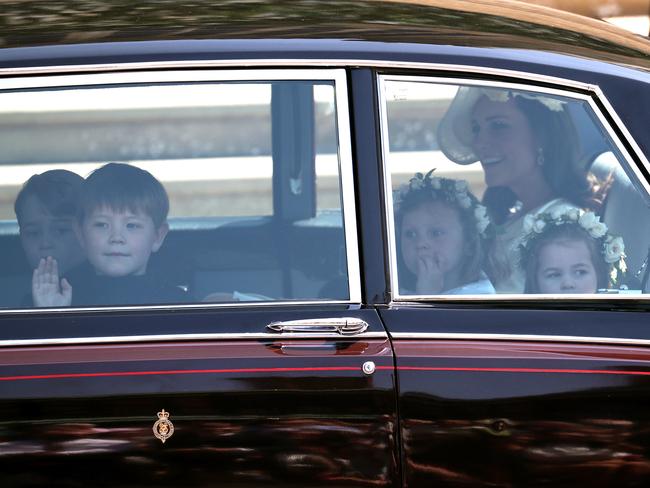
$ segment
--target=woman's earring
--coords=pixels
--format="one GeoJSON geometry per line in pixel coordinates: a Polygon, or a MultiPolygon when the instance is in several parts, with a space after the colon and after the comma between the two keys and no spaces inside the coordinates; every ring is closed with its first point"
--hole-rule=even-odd
{"type": "Polygon", "coordinates": [[[545,161],[545,160],[542,147],[539,147],[538,149],[536,161],[539,166],[543,166],[545,161]]]}

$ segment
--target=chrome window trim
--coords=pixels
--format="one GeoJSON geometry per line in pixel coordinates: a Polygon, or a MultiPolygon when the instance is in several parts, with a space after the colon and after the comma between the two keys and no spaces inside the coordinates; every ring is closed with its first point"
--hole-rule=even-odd
{"type": "Polygon", "coordinates": [[[267,341],[280,341],[287,342],[295,340],[312,339],[317,340],[324,339],[350,342],[369,339],[389,339],[386,332],[367,332],[353,336],[345,336],[333,333],[318,333],[285,335],[269,333],[217,333],[195,334],[168,334],[133,336],[80,337],[68,338],[36,339],[0,340],[0,347],[63,346],[93,344],[112,344],[158,342],[216,341],[239,341],[244,340],[267,341]]]}
{"type": "MultiPolygon", "coordinates": [[[[449,78],[437,75],[421,76],[399,75],[379,75],[377,78],[379,102],[379,112],[381,132],[380,138],[384,191],[386,198],[384,204],[386,211],[385,218],[388,240],[389,270],[392,302],[418,301],[463,301],[474,302],[478,300],[491,302],[498,301],[576,300],[585,301],[622,300],[627,301],[631,300],[648,302],[650,294],[567,294],[563,295],[547,294],[495,294],[473,295],[403,295],[399,294],[396,248],[396,233],[393,216],[392,181],[386,158],[389,153],[387,102],[385,94],[385,83],[390,81],[407,82],[420,82],[435,85],[445,84],[516,89],[565,97],[586,102],[596,115],[627,165],[633,172],[648,196],[650,197],[650,184],[644,177],[633,158],[602,113],[593,97],[601,101],[608,112],[630,144],[637,157],[642,154],[639,147],[626,129],[599,87],[585,84],[580,88],[588,93],[577,93],[558,88],[549,88],[526,84],[524,79],[521,83],[461,78],[449,78]]],[[[650,167],[644,156],[639,158],[647,171],[650,167]]]]}
{"type": "MultiPolygon", "coordinates": [[[[650,164],[644,156],[640,147],[627,129],[625,125],[607,98],[598,86],[593,86],[589,89],[593,90],[594,95],[603,105],[607,113],[613,120],[617,128],[623,135],[625,140],[631,147],[633,151],[643,165],[646,171],[650,172],[650,164]]],[[[624,156],[630,158],[629,151],[622,151],[620,138],[616,137],[612,132],[610,125],[606,120],[604,116],[594,100],[590,99],[589,101],[596,115],[599,119],[619,148],[624,156]]],[[[626,159],[628,165],[635,175],[647,194],[650,194],[650,184],[640,170],[637,164],[631,163],[626,159]]]]}
{"type": "MultiPolygon", "coordinates": [[[[79,72],[92,73],[119,71],[132,71],[158,69],[244,68],[303,67],[329,68],[336,67],[368,67],[372,68],[449,71],[459,71],[476,74],[486,74],[518,78],[524,80],[541,82],[581,88],[592,86],[588,83],[531,72],[486,66],[469,65],[460,63],[445,63],[375,59],[369,57],[364,59],[348,58],[315,58],[311,59],[277,58],[222,59],[214,60],[184,60],[79,64],[24,67],[0,68],[0,77],[46,74],[50,75],[79,72]]],[[[618,64],[594,59],[593,62],[628,70],[639,71],[618,64]]]]}
{"type": "Polygon", "coordinates": [[[79,74],[65,74],[36,77],[4,78],[0,79],[0,90],[11,89],[62,87],[79,88],[96,85],[152,83],[217,82],[231,81],[236,82],[283,81],[308,80],[341,82],[346,83],[345,70],[338,68],[330,69],[288,69],[208,70],[201,71],[189,70],[149,71],[137,71],[79,74]]]}
{"type": "Polygon", "coordinates": [[[351,116],[348,103],[347,76],[345,70],[334,70],[335,78],[335,101],[337,120],[336,133],[338,140],[339,177],[341,182],[342,202],[342,208],[345,236],[349,294],[349,303],[361,303],[362,299],[361,292],[360,262],[358,236],[358,227],[356,219],[357,214],[354,183],[354,167],[352,154],[350,118],[351,116]]]}
{"type": "Polygon", "coordinates": [[[77,89],[97,85],[118,85],[148,83],[193,82],[215,82],[234,81],[243,83],[265,81],[328,81],[334,83],[337,124],[336,131],[338,146],[338,159],[346,249],[349,293],[349,300],[288,300],[268,302],[258,302],[254,301],[221,303],[215,304],[195,302],[190,304],[89,307],[15,309],[0,309],[0,316],[14,313],[25,314],[52,312],[68,312],[77,311],[88,312],[113,311],[229,308],[277,306],[323,305],[340,304],[360,304],[362,299],[355,201],[349,106],[347,88],[347,75],[344,69],[303,69],[283,70],[275,69],[208,71],[195,71],[191,70],[160,72],[144,72],[77,74],[68,74],[57,76],[0,79],[0,90],[11,90],[65,87],[77,89]]]}
{"type": "Polygon", "coordinates": [[[471,333],[390,333],[391,339],[400,340],[451,340],[474,341],[493,341],[516,342],[540,342],[563,343],[606,344],[615,345],[650,346],[650,340],[646,339],[635,339],[604,337],[582,336],[546,335],[522,334],[509,334],[487,333],[483,334],[471,333]]]}
{"type": "Polygon", "coordinates": [[[342,300],[299,300],[291,301],[285,300],[283,301],[249,301],[216,303],[202,302],[182,304],[147,305],[102,306],[82,307],[52,308],[8,309],[0,309],[0,316],[9,314],[16,315],[32,314],[67,313],[71,314],[91,312],[95,313],[102,312],[110,313],[115,312],[141,311],[190,310],[196,309],[203,310],[229,308],[247,308],[253,305],[260,308],[277,307],[284,308],[293,306],[320,305],[340,305],[348,306],[348,309],[356,310],[360,308],[360,304],[342,300]]]}
{"type": "Polygon", "coordinates": [[[564,304],[579,301],[586,304],[592,302],[596,305],[602,305],[602,302],[616,301],[633,302],[642,302],[645,306],[650,298],[650,293],[623,293],[569,294],[512,294],[508,293],[485,294],[481,295],[477,294],[455,295],[401,295],[393,297],[393,303],[402,305],[411,302],[420,305],[424,303],[441,302],[445,301],[452,302],[464,302],[466,301],[474,303],[481,301],[493,302],[510,301],[535,302],[541,299],[547,304],[551,301],[557,303],[560,308],[564,304]]]}

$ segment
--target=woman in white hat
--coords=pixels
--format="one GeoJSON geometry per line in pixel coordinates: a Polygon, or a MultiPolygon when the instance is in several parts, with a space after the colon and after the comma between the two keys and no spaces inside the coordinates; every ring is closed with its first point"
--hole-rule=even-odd
{"type": "Polygon", "coordinates": [[[489,254],[488,267],[493,283],[498,293],[520,293],[524,291],[525,276],[519,262],[518,247],[523,236],[523,220],[526,215],[547,212],[559,207],[568,207],[597,209],[599,205],[599,185],[593,176],[579,166],[578,160],[579,138],[564,100],[530,92],[492,88],[460,87],[438,128],[438,140],[440,147],[448,158],[459,164],[481,163],[487,188],[482,200],[493,222],[499,226],[489,254]]]}

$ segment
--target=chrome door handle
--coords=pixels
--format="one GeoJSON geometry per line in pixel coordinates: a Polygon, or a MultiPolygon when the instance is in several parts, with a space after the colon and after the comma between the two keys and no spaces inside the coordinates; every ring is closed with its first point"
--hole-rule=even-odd
{"type": "Polygon", "coordinates": [[[354,335],[362,333],[369,327],[368,323],[360,319],[352,317],[342,317],[340,318],[328,318],[306,319],[286,321],[273,322],[267,325],[267,328],[274,332],[285,333],[337,333],[341,335],[354,335]]]}

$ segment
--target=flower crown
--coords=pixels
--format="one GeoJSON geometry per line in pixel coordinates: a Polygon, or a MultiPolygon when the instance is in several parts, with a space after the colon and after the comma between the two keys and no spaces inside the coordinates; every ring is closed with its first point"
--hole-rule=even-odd
{"type": "Polygon", "coordinates": [[[487,237],[486,232],[490,223],[486,208],[478,202],[475,196],[470,193],[467,181],[438,177],[432,177],[435,168],[424,174],[417,172],[410,180],[408,184],[402,185],[399,189],[394,192],[394,199],[395,205],[398,210],[403,203],[414,195],[427,194],[436,200],[441,200],[458,206],[463,211],[472,212],[478,234],[483,238],[487,237]]]}
{"type": "Polygon", "coordinates": [[[524,236],[520,245],[522,256],[525,260],[532,245],[547,231],[550,226],[571,225],[579,226],[591,237],[600,243],[602,257],[611,268],[609,277],[613,285],[618,285],[628,269],[625,260],[625,247],[622,237],[609,234],[607,224],[600,222],[600,217],[590,211],[586,211],[573,207],[559,207],[551,211],[538,214],[528,214],[524,219],[523,226],[524,236]]]}

